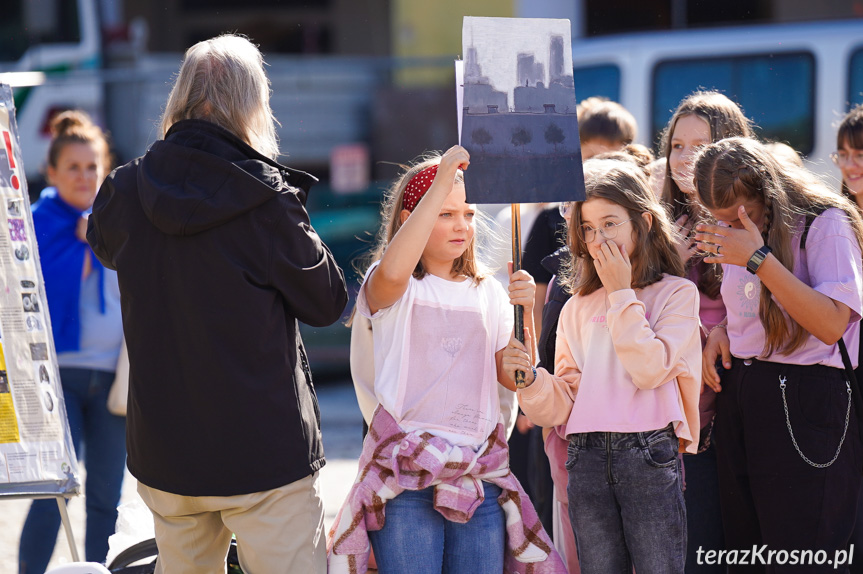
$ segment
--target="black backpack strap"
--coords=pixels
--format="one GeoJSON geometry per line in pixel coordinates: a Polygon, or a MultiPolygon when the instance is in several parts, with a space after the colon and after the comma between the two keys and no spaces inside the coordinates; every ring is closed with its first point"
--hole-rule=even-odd
{"type": "MultiPolygon", "coordinates": [[[[846,378],[852,390],[852,398],[858,420],[858,432],[863,441],[863,406],[863,396],[861,396],[861,391],[844,340],[840,336],[838,343],[845,369],[846,378]]],[[[801,250],[805,248],[809,230],[815,218],[827,209],[820,206],[814,211],[806,214],[805,224],[803,233],[801,237],[801,250]]]]}

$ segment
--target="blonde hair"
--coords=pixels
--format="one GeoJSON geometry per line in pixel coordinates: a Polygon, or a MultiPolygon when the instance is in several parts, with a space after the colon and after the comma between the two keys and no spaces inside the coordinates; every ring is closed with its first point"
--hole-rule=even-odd
{"type": "MultiPolygon", "coordinates": [[[[402,225],[400,214],[404,208],[403,202],[405,189],[412,178],[423,170],[431,166],[440,164],[441,156],[439,152],[430,152],[409,165],[404,167],[403,171],[393,182],[386,191],[381,211],[381,227],[378,233],[376,245],[367,261],[366,270],[371,263],[381,259],[387,247],[402,225]]],[[[476,217],[477,232],[460,257],[453,261],[452,272],[472,278],[477,284],[491,274],[490,270],[483,264],[477,254],[477,236],[486,225],[481,217],[476,217]]],[[[412,273],[415,278],[422,279],[427,273],[420,260],[412,273]]],[[[463,174],[459,169],[454,183],[464,183],[463,174]]]]}
{"type": "MultiPolygon", "coordinates": [[[[751,138],[729,138],[704,147],[699,153],[695,163],[695,180],[697,197],[706,208],[711,210],[727,208],[742,200],[758,201],[764,206],[764,221],[762,234],[765,243],[783,266],[793,271],[794,263],[793,248],[796,224],[800,217],[817,214],[829,208],[838,208],[845,212],[860,244],[863,245],[863,220],[855,206],[848,200],[830,189],[807,170],[776,160],[764,145],[751,138]]],[[[787,355],[802,346],[809,335],[794,319],[785,316],[766,286],[762,284],[759,307],[759,317],[767,336],[762,355],[769,356],[777,350],[787,355]]]]}
{"type": "MultiPolygon", "coordinates": [[[[685,267],[672,243],[672,226],[666,211],[651,191],[644,171],[633,160],[599,159],[592,158],[583,164],[587,200],[601,198],[621,206],[628,212],[634,232],[635,253],[630,254],[632,265],[632,288],[642,288],[661,280],[664,274],[683,276],[685,267]],[[652,215],[651,225],[641,216],[646,212],[652,215]]],[[[573,212],[571,224],[568,231],[568,240],[571,252],[571,260],[565,272],[571,293],[584,296],[593,293],[603,286],[585,242],[578,231],[582,224],[582,209],[584,202],[576,202],[573,212]]]]}
{"type": "Polygon", "coordinates": [[[167,102],[161,122],[162,139],[173,124],[184,119],[202,119],[213,123],[233,133],[263,155],[275,160],[279,155],[276,127],[277,123],[270,106],[270,84],[265,72],[263,58],[258,48],[241,35],[226,34],[196,44],[188,49],[167,102]]]}
{"type": "Polygon", "coordinates": [[[55,169],[64,148],[70,144],[82,143],[92,145],[100,159],[102,169],[106,173],[111,170],[112,160],[108,141],[106,135],[99,126],[95,125],[87,114],[79,110],[71,110],[60,113],[52,119],[50,126],[51,140],[47,157],[48,165],[55,169]]]}
{"type": "Polygon", "coordinates": [[[799,153],[791,146],[783,142],[765,142],[765,148],[778,162],[787,162],[799,168],[804,168],[804,163],[799,153]]]}

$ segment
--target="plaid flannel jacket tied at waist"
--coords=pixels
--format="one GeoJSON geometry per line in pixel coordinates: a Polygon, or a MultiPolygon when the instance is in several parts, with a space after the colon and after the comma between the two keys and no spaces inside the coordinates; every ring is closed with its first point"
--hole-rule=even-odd
{"type": "Polygon", "coordinates": [[[566,570],[549,537],[544,530],[530,500],[508,466],[508,449],[503,426],[499,424],[478,453],[471,448],[454,446],[445,440],[425,432],[405,433],[387,411],[378,406],[372,421],[359,462],[359,473],[328,535],[328,573],[364,574],[367,570],[370,548],[368,532],[381,529],[385,524],[385,503],[405,490],[418,490],[434,486],[434,508],[452,522],[466,523],[484,500],[482,480],[497,485],[503,490],[497,501],[505,512],[506,534],[505,573],[566,574],[566,570]]]}

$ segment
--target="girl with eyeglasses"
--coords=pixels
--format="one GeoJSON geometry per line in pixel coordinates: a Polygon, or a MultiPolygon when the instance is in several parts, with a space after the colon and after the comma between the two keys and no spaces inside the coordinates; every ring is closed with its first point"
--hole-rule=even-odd
{"type": "Polygon", "coordinates": [[[582,573],[643,572],[683,572],[686,553],[686,516],[679,451],[695,452],[698,440],[701,349],[698,312],[698,291],[693,283],[683,278],[684,267],[673,245],[671,220],[651,191],[645,173],[630,161],[591,159],[584,164],[586,200],[574,204],[569,235],[572,252],[568,285],[574,296],[563,305],[559,320],[553,374],[543,367],[533,369],[528,351],[533,346],[528,336],[525,346],[513,338],[505,351],[503,366],[509,377],[517,370],[526,372],[526,388],[517,390],[520,406],[535,424],[545,427],[564,425],[569,444],[566,468],[569,474],[567,497],[582,573]]]}
{"type": "MultiPolygon", "coordinates": [[[[863,210],[863,103],[852,109],[843,119],[838,128],[837,135],[837,150],[830,155],[831,159],[838,167],[842,175],[841,190],[842,194],[850,199],[859,209],[863,210]]],[[[850,542],[854,543],[856,547],[863,547],[863,492],[861,492],[857,513],[858,518],[850,542]]],[[[850,566],[852,574],[863,573],[863,561],[858,561],[850,566]]],[[[863,368],[859,367],[854,371],[858,381],[863,381],[863,368]]]]}
{"type": "Polygon", "coordinates": [[[851,110],[843,119],[839,126],[837,134],[837,150],[829,155],[840,171],[842,176],[841,192],[857,204],[858,208],[863,209],[863,103],[851,110]]]}

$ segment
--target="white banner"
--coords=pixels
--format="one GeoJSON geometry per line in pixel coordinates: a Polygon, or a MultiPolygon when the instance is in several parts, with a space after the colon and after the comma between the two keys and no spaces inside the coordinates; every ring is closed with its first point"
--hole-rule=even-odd
{"type": "Polygon", "coordinates": [[[18,142],[14,103],[10,86],[0,84],[0,494],[66,494],[78,492],[80,483],[60,381],[27,189],[18,142]]]}

